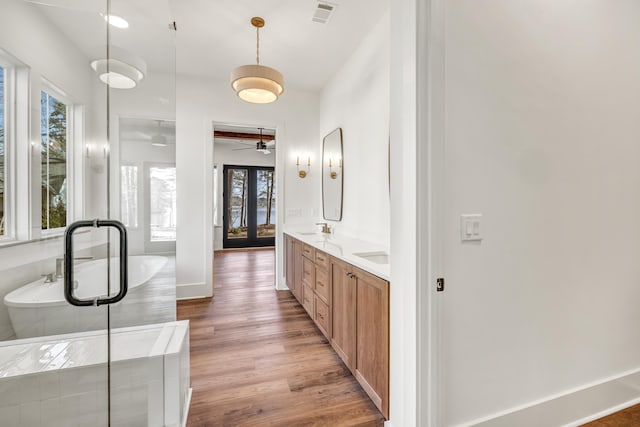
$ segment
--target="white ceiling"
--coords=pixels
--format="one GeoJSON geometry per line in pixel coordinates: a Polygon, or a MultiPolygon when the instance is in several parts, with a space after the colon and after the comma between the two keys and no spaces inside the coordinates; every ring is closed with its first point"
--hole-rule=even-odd
{"type": "MultiPolygon", "coordinates": [[[[111,10],[129,21],[130,27],[124,30],[112,28],[110,35],[112,43],[131,51],[144,59],[150,72],[173,72],[175,59],[175,69],[179,74],[203,76],[227,80],[230,72],[236,66],[255,63],[256,32],[249,22],[252,16],[262,16],[267,24],[260,31],[260,58],[262,64],[276,68],[285,75],[285,87],[316,91],[322,88],[352,53],[368,32],[382,17],[389,7],[390,0],[332,0],[337,6],[329,23],[321,24],[310,21],[318,4],[316,0],[174,0],[168,2],[156,0],[111,0],[111,10]],[[166,28],[173,17],[177,24],[177,35],[166,28]],[[174,34],[177,38],[175,52],[173,40],[174,34]]],[[[105,22],[99,14],[105,12],[107,0],[26,0],[36,3],[53,5],[57,7],[40,6],[43,12],[91,59],[104,55],[105,22]]]]}
{"type": "Polygon", "coordinates": [[[382,17],[389,6],[390,0],[344,0],[330,1],[337,5],[329,24],[321,24],[310,21],[318,4],[316,0],[171,0],[178,28],[177,73],[208,76],[228,80],[230,71],[236,66],[255,63],[256,32],[249,22],[252,16],[262,16],[267,23],[260,31],[260,58],[262,64],[276,68],[285,75],[285,87],[310,90],[320,90],[347,59],[369,31],[382,17]]]}
{"type": "Polygon", "coordinates": [[[175,144],[176,137],[175,122],[166,120],[159,120],[139,118],[130,118],[124,117],[119,119],[119,123],[120,141],[124,143],[136,142],[137,143],[151,143],[153,135],[164,135],[167,144],[175,144]]]}

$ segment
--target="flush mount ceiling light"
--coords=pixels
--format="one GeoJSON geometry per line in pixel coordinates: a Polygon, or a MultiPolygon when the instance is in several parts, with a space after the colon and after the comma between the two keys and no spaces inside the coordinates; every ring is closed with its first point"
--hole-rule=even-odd
{"type": "Polygon", "coordinates": [[[109,49],[109,59],[98,59],[91,62],[91,66],[98,75],[100,80],[111,88],[120,89],[130,89],[136,87],[139,82],[144,78],[147,70],[146,63],[140,58],[122,48],[112,45],[109,49]]]}
{"type": "Polygon", "coordinates": [[[129,23],[123,18],[117,15],[110,14],[108,15],[103,15],[105,21],[116,28],[125,29],[129,27],[129,23]]]}
{"type": "Polygon", "coordinates": [[[266,66],[260,65],[259,50],[259,31],[265,24],[264,18],[259,17],[253,17],[250,22],[256,29],[256,64],[239,66],[231,72],[231,85],[234,90],[241,99],[248,102],[261,104],[275,101],[284,92],[284,80],[283,76],[278,70],[266,66]]]}

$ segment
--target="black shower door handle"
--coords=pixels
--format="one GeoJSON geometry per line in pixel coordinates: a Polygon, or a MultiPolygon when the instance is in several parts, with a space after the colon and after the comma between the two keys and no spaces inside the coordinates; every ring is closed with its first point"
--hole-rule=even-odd
{"type": "Polygon", "coordinates": [[[64,290],[65,298],[71,305],[78,306],[97,306],[116,303],[122,300],[126,295],[128,290],[127,233],[125,226],[119,221],[115,220],[104,220],[97,219],[93,220],[83,220],[74,222],[68,226],[65,233],[64,280],[64,290]],[[100,228],[107,227],[115,228],[119,231],[120,241],[120,290],[116,296],[104,298],[95,298],[87,300],[77,299],[74,294],[74,270],[73,241],[73,233],[77,230],[83,228],[100,228]]]}

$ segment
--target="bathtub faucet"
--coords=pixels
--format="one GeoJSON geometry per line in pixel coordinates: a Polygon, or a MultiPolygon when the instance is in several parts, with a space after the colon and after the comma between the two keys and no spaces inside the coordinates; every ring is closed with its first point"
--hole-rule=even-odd
{"type": "Polygon", "coordinates": [[[47,273],[49,274],[44,274],[40,276],[45,278],[44,283],[55,283],[57,280],[54,274],[52,273],[47,273]]]}
{"type": "MultiPolygon", "coordinates": [[[[61,258],[56,258],[56,266],[55,277],[58,278],[63,278],[64,276],[64,262],[65,258],[63,257],[61,258]]],[[[95,258],[91,256],[83,256],[81,257],[74,257],[74,260],[90,260],[95,258]]]]}

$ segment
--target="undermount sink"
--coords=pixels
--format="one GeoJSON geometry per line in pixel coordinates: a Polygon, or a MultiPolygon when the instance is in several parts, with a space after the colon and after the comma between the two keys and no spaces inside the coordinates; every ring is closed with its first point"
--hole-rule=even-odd
{"type": "Polygon", "coordinates": [[[297,232],[297,234],[302,235],[306,235],[304,236],[311,235],[315,235],[318,233],[314,231],[315,232],[297,232]]]}
{"type": "Polygon", "coordinates": [[[389,257],[388,253],[380,251],[376,251],[374,252],[368,252],[352,253],[354,255],[372,262],[379,264],[389,264],[389,257]]]}

